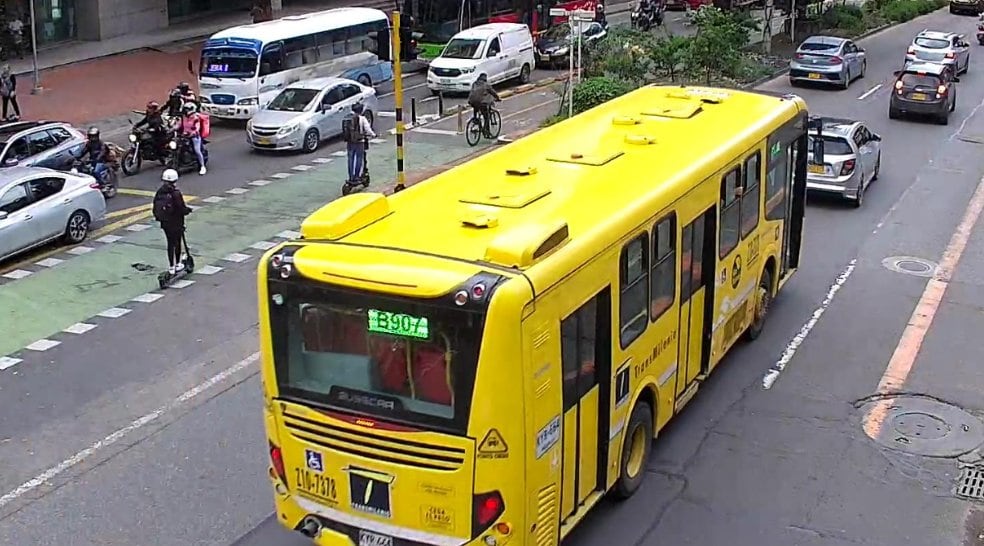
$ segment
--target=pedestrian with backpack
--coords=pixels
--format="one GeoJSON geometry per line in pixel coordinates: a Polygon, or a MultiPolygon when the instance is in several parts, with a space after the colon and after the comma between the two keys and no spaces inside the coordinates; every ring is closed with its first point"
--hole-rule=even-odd
{"type": "Polygon", "coordinates": [[[185,203],[183,196],[176,186],[178,175],[177,171],[173,169],[166,169],[162,175],[162,184],[155,194],[153,201],[153,213],[155,218],[160,224],[167,242],[168,268],[168,273],[172,275],[182,271],[184,267],[181,259],[182,251],[182,243],[185,227],[185,217],[193,211],[185,203]]]}
{"type": "Polygon", "coordinates": [[[347,145],[348,173],[348,184],[358,184],[362,178],[365,165],[367,140],[376,137],[368,120],[363,114],[364,108],[361,103],[357,103],[352,106],[352,113],[343,120],[343,135],[347,145]]]}

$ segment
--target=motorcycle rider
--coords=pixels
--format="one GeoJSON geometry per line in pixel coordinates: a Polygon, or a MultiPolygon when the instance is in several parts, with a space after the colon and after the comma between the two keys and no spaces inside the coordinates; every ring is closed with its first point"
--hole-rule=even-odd
{"type": "Polygon", "coordinates": [[[160,105],[157,101],[151,101],[147,103],[144,117],[136,123],[133,127],[135,131],[145,126],[147,126],[154,149],[160,156],[166,148],[167,135],[160,105]]]}
{"type": "Polygon", "coordinates": [[[481,114],[483,122],[483,132],[488,133],[490,128],[490,113],[491,105],[496,101],[502,100],[488,81],[487,76],[485,73],[479,75],[473,84],[469,93],[468,99],[468,103],[472,108],[475,116],[481,114]]]}
{"type": "Polygon", "coordinates": [[[87,136],[87,140],[81,152],[76,158],[80,161],[87,156],[93,175],[101,185],[106,183],[106,177],[108,172],[108,168],[107,164],[110,158],[111,152],[107,143],[101,141],[100,131],[97,127],[93,126],[88,129],[87,136]]]}
{"type": "Polygon", "coordinates": [[[595,22],[600,23],[603,27],[607,27],[608,25],[604,7],[602,3],[598,3],[595,8],[595,22]]]}
{"type": "Polygon", "coordinates": [[[654,21],[654,14],[656,6],[655,0],[639,0],[639,11],[641,16],[647,18],[651,25],[654,21]]]}
{"type": "Polygon", "coordinates": [[[179,90],[174,88],[170,93],[168,98],[165,104],[165,108],[168,116],[173,120],[179,119],[182,114],[182,108],[184,101],[179,90]]]}
{"type": "Polygon", "coordinates": [[[186,82],[180,82],[176,89],[183,101],[188,102],[193,102],[197,104],[198,100],[194,92],[190,90],[190,85],[186,82]]]}
{"type": "Polygon", "coordinates": [[[180,126],[181,134],[188,138],[191,143],[200,167],[199,172],[200,175],[205,175],[207,172],[202,148],[203,142],[201,134],[202,122],[200,117],[197,112],[197,105],[193,102],[185,102],[183,107],[183,115],[181,118],[180,126]]]}

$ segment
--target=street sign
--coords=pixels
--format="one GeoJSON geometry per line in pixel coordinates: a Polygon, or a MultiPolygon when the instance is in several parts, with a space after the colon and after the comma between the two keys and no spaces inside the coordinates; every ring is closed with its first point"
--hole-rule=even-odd
{"type": "Polygon", "coordinates": [[[552,17],[563,17],[568,16],[570,12],[568,10],[561,8],[551,8],[549,11],[549,15],[552,17]]]}
{"type": "Polygon", "coordinates": [[[583,21],[590,21],[594,20],[595,16],[595,12],[592,10],[576,10],[572,12],[574,18],[583,21]]]}

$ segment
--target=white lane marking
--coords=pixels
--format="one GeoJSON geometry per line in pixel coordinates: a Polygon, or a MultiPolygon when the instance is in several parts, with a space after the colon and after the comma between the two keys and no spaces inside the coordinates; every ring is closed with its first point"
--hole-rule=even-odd
{"type": "Polygon", "coordinates": [[[211,265],[207,265],[195,271],[196,274],[207,275],[213,275],[223,270],[223,268],[211,265]]]}
{"type": "Polygon", "coordinates": [[[286,230],[277,234],[277,237],[287,239],[296,239],[300,237],[301,233],[296,231],[290,230],[286,230]]]}
{"type": "Polygon", "coordinates": [[[129,313],[130,313],[130,309],[113,307],[115,308],[110,308],[97,314],[97,316],[108,318],[119,318],[129,313]]]}
{"type": "Polygon", "coordinates": [[[122,240],[122,237],[115,235],[106,235],[95,240],[102,243],[109,244],[122,240]]]}
{"type": "Polygon", "coordinates": [[[174,288],[181,289],[190,286],[196,282],[194,280],[183,279],[170,284],[170,288],[174,288]]]}
{"type": "Polygon", "coordinates": [[[861,95],[862,96],[857,97],[857,100],[863,100],[870,96],[876,92],[881,88],[883,84],[878,84],[873,87],[861,95]]]}
{"type": "MultiPolygon", "coordinates": [[[[68,249],[67,253],[79,256],[86,254],[95,250],[93,247],[85,246],[75,246],[75,247],[68,249]]],[[[138,224],[134,226],[130,226],[128,227],[144,226],[143,224],[138,224]]],[[[151,227],[149,226],[145,226],[145,229],[151,227]]],[[[140,230],[130,230],[133,231],[142,231],[140,230]]]]}
{"type": "Polygon", "coordinates": [[[224,257],[223,260],[232,262],[236,263],[240,263],[245,261],[251,258],[250,254],[237,253],[233,253],[224,257]]]}
{"type": "Polygon", "coordinates": [[[270,249],[277,245],[278,243],[267,241],[261,241],[250,245],[250,248],[258,250],[265,251],[270,249]]]}
{"type": "Polygon", "coordinates": [[[72,325],[64,329],[63,332],[72,334],[79,335],[83,334],[97,327],[97,325],[88,323],[79,322],[72,325]]]}
{"type": "MultiPolygon", "coordinates": [[[[43,472],[0,497],[0,509],[45,484],[66,471],[78,465],[98,452],[118,442],[134,432],[154,422],[234,375],[259,360],[259,352],[249,355],[249,356],[187,391],[163,406],[135,420],[128,425],[114,432],[43,472]]],[[[0,367],[4,364],[0,359],[0,367]]]]}
{"type": "Polygon", "coordinates": [[[247,193],[249,190],[245,188],[233,188],[225,191],[227,193],[235,195],[241,195],[247,193]]]}
{"type": "Polygon", "coordinates": [[[135,232],[139,232],[144,231],[151,227],[147,224],[135,224],[126,227],[127,231],[135,232]]]}
{"type": "Polygon", "coordinates": [[[450,130],[435,129],[424,127],[419,127],[412,130],[416,132],[428,134],[442,135],[455,136],[459,136],[459,132],[450,130]]]}
{"type": "Polygon", "coordinates": [[[14,366],[23,361],[20,359],[7,356],[2,356],[4,357],[0,357],[0,371],[5,370],[14,366]]]}
{"type": "Polygon", "coordinates": [[[272,181],[266,180],[256,180],[249,182],[249,185],[260,187],[268,185],[272,183],[272,181]]]}
{"type": "Polygon", "coordinates": [[[312,160],[313,163],[322,164],[327,164],[333,161],[333,159],[331,158],[316,158],[312,160]]]}
{"type": "Polygon", "coordinates": [[[153,293],[146,293],[133,298],[132,297],[132,301],[149,304],[157,301],[162,298],[163,298],[163,294],[153,293]]]}
{"type": "Polygon", "coordinates": [[[387,140],[382,138],[375,138],[370,140],[371,143],[376,144],[383,144],[387,142],[387,140]]]}
{"type": "Polygon", "coordinates": [[[59,341],[48,339],[41,339],[25,347],[28,350],[41,352],[46,351],[57,346],[62,343],[59,341]]]}
{"type": "Polygon", "coordinates": [[[22,279],[29,276],[33,274],[33,272],[27,270],[17,269],[7,273],[3,275],[3,277],[14,280],[22,279]]]}
{"type": "Polygon", "coordinates": [[[376,114],[380,117],[389,118],[394,118],[397,116],[396,115],[395,111],[381,111],[376,114]]]}
{"type": "Polygon", "coordinates": [[[219,196],[211,196],[209,197],[202,200],[202,201],[207,203],[214,204],[219,203],[225,200],[226,198],[219,196]]]}
{"type": "Polygon", "coordinates": [[[332,155],[336,157],[342,157],[346,156],[346,152],[345,151],[337,150],[339,151],[332,152],[331,156],[332,155]]]}
{"type": "Polygon", "coordinates": [[[271,174],[271,178],[280,179],[285,179],[291,176],[291,174],[289,173],[276,173],[272,175],[271,174]]]}
{"type": "Polygon", "coordinates": [[[762,382],[763,389],[770,389],[795,355],[798,349],[807,337],[834,300],[835,296],[847,281],[855,269],[857,260],[852,259],[832,284],[820,304],[814,311],[808,321],[803,325],[798,333],[791,340],[778,360],[767,372],[764,376],[762,382]]]}
{"type": "MultiPolygon", "coordinates": [[[[424,87],[428,84],[424,83],[418,84],[413,86],[405,87],[403,89],[404,95],[408,91],[424,87]]],[[[384,98],[395,95],[395,91],[380,95],[378,95],[377,98],[384,98]]]]}
{"type": "Polygon", "coordinates": [[[302,172],[307,171],[312,169],[313,167],[309,165],[305,165],[301,164],[303,165],[299,165],[292,167],[292,170],[294,170],[302,172]]]}

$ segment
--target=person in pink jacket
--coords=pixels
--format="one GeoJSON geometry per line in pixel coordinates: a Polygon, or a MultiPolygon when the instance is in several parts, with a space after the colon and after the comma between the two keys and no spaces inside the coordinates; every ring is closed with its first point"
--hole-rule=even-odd
{"type": "Polygon", "coordinates": [[[183,107],[183,115],[181,121],[181,132],[191,140],[192,145],[200,166],[199,175],[205,175],[207,171],[202,150],[201,121],[195,103],[185,103],[183,107]]]}

